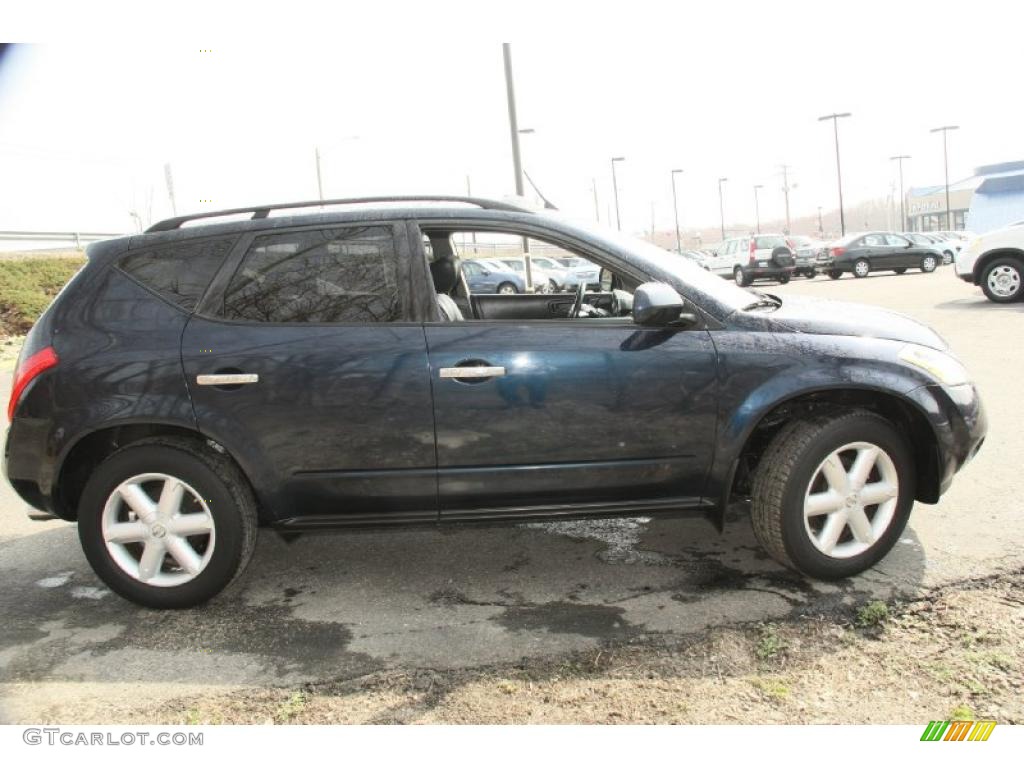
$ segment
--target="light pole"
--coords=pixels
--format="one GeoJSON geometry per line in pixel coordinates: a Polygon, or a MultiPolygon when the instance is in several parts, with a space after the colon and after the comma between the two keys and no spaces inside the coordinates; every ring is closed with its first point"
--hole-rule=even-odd
{"type": "Polygon", "coordinates": [[[900,196],[900,208],[901,222],[900,227],[901,231],[907,229],[907,222],[904,209],[905,201],[903,167],[903,160],[912,158],[908,155],[891,156],[889,160],[894,160],[898,162],[899,174],[900,196]]]}
{"type": "Polygon", "coordinates": [[[611,165],[613,185],[614,201],[615,206],[616,222],[617,229],[621,231],[621,226],[617,180],[615,163],[625,161],[625,157],[620,156],[611,158],[611,165]]]}
{"type": "Polygon", "coordinates": [[[755,209],[756,227],[756,233],[760,235],[759,201],[758,198],[758,190],[764,187],[762,186],[764,185],[758,184],[753,186],[754,192],[755,209]]]}
{"type": "Polygon", "coordinates": [[[785,234],[789,234],[791,229],[790,218],[790,203],[789,196],[790,188],[788,180],[788,171],[791,166],[784,164],[780,166],[783,176],[783,185],[782,190],[784,193],[786,225],[785,234]]]}
{"type": "Polygon", "coordinates": [[[673,197],[673,206],[675,222],[675,226],[677,245],[677,250],[681,255],[682,250],[681,245],[681,238],[678,211],[678,205],[676,187],[676,175],[683,173],[683,169],[673,169],[671,172],[671,177],[673,197]]]}
{"type": "Polygon", "coordinates": [[[720,208],[721,237],[724,242],[725,239],[724,210],[722,184],[729,180],[725,177],[720,177],[718,180],[718,188],[720,208]]]}
{"type": "Polygon", "coordinates": [[[837,178],[839,197],[839,206],[841,229],[841,235],[845,235],[845,219],[843,206],[841,172],[840,159],[838,136],[838,119],[851,116],[851,113],[836,113],[819,117],[819,121],[832,120],[834,128],[837,174],[837,178]]]}
{"type": "Polygon", "coordinates": [[[823,228],[822,211],[822,207],[817,205],[818,220],[819,230],[819,236],[823,236],[824,232],[823,228]]]}
{"type": "MultiPolygon", "coordinates": [[[[519,135],[512,65],[511,48],[509,43],[502,43],[507,102],[513,159],[516,196],[524,197],[524,190],[519,135]]],[[[527,293],[532,291],[533,286],[531,261],[529,253],[529,240],[525,235],[522,239],[524,254],[524,262],[527,293]]]]}
{"type": "Polygon", "coordinates": [[[945,171],[945,194],[947,231],[953,230],[950,205],[948,166],[947,137],[949,131],[959,129],[958,125],[947,125],[941,127],[932,129],[930,133],[942,132],[943,136],[944,169],[945,171]]]}
{"type": "Polygon", "coordinates": [[[600,222],[599,203],[598,196],[596,178],[592,178],[592,188],[594,200],[595,218],[598,224],[600,222]]]}

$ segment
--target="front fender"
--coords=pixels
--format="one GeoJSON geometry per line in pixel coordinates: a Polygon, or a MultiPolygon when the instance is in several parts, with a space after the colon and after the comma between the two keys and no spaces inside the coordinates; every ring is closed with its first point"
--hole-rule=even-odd
{"type": "Polygon", "coordinates": [[[932,382],[923,374],[899,361],[897,356],[904,343],[885,340],[792,333],[749,333],[741,331],[724,331],[711,333],[719,358],[719,428],[714,460],[705,491],[705,500],[722,508],[727,504],[738,462],[750,436],[767,415],[784,403],[816,393],[856,391],[888,398],[896,397],[926,417],[920,404],[907,395],[932,382]]]}

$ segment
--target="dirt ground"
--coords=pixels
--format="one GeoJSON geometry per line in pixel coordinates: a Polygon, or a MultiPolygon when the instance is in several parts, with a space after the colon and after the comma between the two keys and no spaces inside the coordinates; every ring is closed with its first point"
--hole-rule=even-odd
{"type": "Polygon", "coordinates": [[[194,724],[551,723],[861,723],[914,724],[936,719],[994,719],[1003,724],[1024,723],[1024,571],[945,586],[909,603],[868,602],[850,611],[806,617],[784,623],[760,623],[683,638],[645,637],[563,657],[458,670],[372,673],[358,678],[319,682],[292,688],[256,687],[182,698],[151,708],[110,704],[53,712],[55,721],[194,724]]]}

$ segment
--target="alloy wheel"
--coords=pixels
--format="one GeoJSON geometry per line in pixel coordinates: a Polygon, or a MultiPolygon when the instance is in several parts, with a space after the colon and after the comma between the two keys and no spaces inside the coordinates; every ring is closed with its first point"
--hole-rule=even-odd
{"type": "Polygon", "coordinates": [[[178,478],[162,473],[148,473],[129,478],[116,487],[109,497],[102,512],[101,529],[107,551],[119,568],[132,578],[150,586],[165,587],[179,586],[196,578],[208,565],[214,550],[216,537],[214,520],[205,500],[190,486],[178,478]]]}
{"type": "Polygon", "coordinates": [[[864,277],[868,275],[870,271],[870,265],[865,261],[858,261],[854,266],[854,271],[858,277],[864,277]]]}
{"type": "Polygon", "coordinates": [[[922,270],[926,272],[931,272],[935,270],[936,266],[936,261],[935,257],[931,256],[926,256],[922,262],[922,270]]]}
{"type": "Polygon", "coordinates": [[[805,530],[815,548],[829,557],[843,559],[860,555],[876,543],[886,532],[894,519],[899,497],[899,480],[894,461],[881,447],[866,441],[846,444],[830,453],[820,464],[813,474],[804,499],[804,516],[805,530]]]}

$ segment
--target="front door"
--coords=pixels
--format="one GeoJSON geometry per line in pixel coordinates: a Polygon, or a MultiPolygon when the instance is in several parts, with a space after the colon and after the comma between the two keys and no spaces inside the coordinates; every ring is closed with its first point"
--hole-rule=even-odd
{"type": "Polygon", "coordinates": [[[272,517],[279,519],[301,518],[306,522],[394,522],[437,518],[433,417],[424,331],[411,308],[409,249],[404,227],[375,225],[293,230],[257,236],[242,244],[185,330],[182,342],[183,362],[200,430],[227,447],[239,459],[272,517]]]}
{"type": "Polygon", "coordinates": [[[708,333],[702,330],[645,329],[610,318],[542,321],[472,321],[426,325],[432,381],[437,439],[438,489],[442,517],[509,516],[525,513],[560,514],[571,505],[584,510],[648,504],[653,507],[692,506],[698,502],[712,457],[717,396],[715,352],[708,333]]]}
{"type": "MultiPolygon", "coordinates": [[[[569,319],[574,294],[471,295],[464,320],[425,323],[437,445],[438,495],[442,519],[503,518],[613,512],[626,509],[674,509],[698,505],[715,444],[717,393],[716,353],[709,333],[701,327],[640,327],[628,316],[618,316],[612,293],[587,293],[585,303],[594,311],[569,319]]],[[[522,253],[524,235],[531,253],[557,258],[581,258],[610,269],[614,286],[630,291],[648,278],[605,254],[560,242],[556,232],[548,239],[522,231],[477,231],[452,222],[422,224],[432,241],[447,236],[455,249],[474,234],[477,246],[522,253]]]]}

